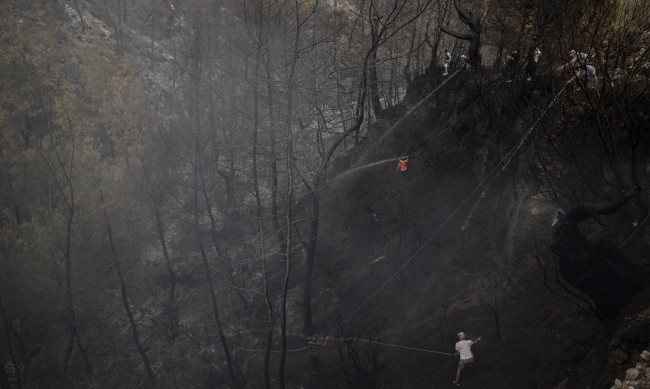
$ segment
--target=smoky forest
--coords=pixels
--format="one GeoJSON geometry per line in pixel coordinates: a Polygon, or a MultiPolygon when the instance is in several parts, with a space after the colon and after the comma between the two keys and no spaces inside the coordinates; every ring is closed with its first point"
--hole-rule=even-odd
{"type": "Polygon", "coordinates": [[[650,388],[650,1],[636,0],[0,0],[0,389],[260,389],[418,389],[422,388],[539,389],[650,388]]]}

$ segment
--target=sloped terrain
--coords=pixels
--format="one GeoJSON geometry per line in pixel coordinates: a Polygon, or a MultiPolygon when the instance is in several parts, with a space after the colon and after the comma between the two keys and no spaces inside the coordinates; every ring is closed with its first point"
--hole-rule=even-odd
{"type": "MultiPolygon", "coordinates": [[[[4,271],[0,289],[2,365],[0,387],[47,388],[179,388],[280,387],[280,376],[287,388],[450,388],[458,362],[452,351],[460,330],[483,341],[475,347],[476,363],[462,374],[463,388],[609,388],[648,349],[649,257],[647,167],[650,163],[648,64],[631,56],[650,35],[616,53],[618,66],[633,58],[638,68],[614,69],[606,84],[565,86],[568,78],[553,72],[561,58],[549,59],[531,81],[489,68],[476,72],[461,70],[446,77],[426,73],[396,95],[401,79],[380,92],[394,95],[391,104],[364,121],[358,137],[350,136],[329,163],[326,182],[320,186],[320,225],[312,292],[313,339],[303,338],[303,290],[311,201],[304,179],[322,164],[323,151],[358,111],[352,106],[359,75],[310,67],[333,55],[327,39],[319,49],[296,54],[289,46],[294,20],[282,4],[259,2],[277,12],[272,40],[263,44],[252,31],[257,10],[240,9],[241,2],[113,3],[89,1],[9,3],[1,35],[9,52],[2,64],[8,88],[0,116],[3,132],[0,251],[4,271]],[[560,258],[552,248],[559,212],[614,202],[635,186],[642,195],[605,212],[598,206],[571,231],[580,243],[574,257],[560,258]],[[562,260],[580,260],[570,278],[587,289],[616,269],[633,270],[634,285],[621,285],[621,278],[589,295],[568,283],[562,260]],[[287,313],[287,367],[280,367],[282,313],[287,313]],[[605,315],[591,296],[605,298],[615,295],[605,315]],[[285,77],[300,56],[300,81],[285,77]],[[288,291],[283,286],[288,257],[292,259],[288,291]],[[252,68],[267,76],[265,87],[257,84],[252,68]],[[407,171],[398,171],[397,160],[407,157],[407,171]],[[263,365],[266,351],[271,356],[267,372],[263,365]],[[598,278],[588,272],[596,260],[598,278]],[[297,154],[288,146],[295,135],[297,154]],[[274,336],[267,351],[267,334],[274,336]]],[[[357,51],[341,54],[353,69],[368,42],[359,40],[357,51]]]]}
{"type": "MultiPolygon", "coordinates": [[[[580,292],[557,282],[548,247],[557,205],[535,194],[532,177],[526,175],[526,155],[531,147],[523,146],[509,165],[506,153],[526,131],[524,119],[505,107],[501,118],[492,122],[480,104],[472,104],[478,95],[466,86],[477,82],[473,73],[462,73],[439,89],[435,97],[404,117],[405,109],[383,122],[376,139],[363,144],[361,155],[348,168],[340,167],[332,173],[323,196],[315,304],[317,333],[331,333],[341,319],[345,328],[378,325],[380,342],[418,348],[422,351],[381,347],[374,351],[386,356],[403,387],[444,387],[454,377],[456,358],[427,351],[452,352],[456,332],[463,330],[473,337],[481,335],[483,341],[476,349],[477,364],[466,372],[463,382],[466,387],[497,388],[551,388],[569,374],[588,352],[607,337],[608,330],[579,298],[580,292]],[[407,172],[398,173],[395,160],[377,163],[406,154],[409,158],[407,172]],[[521,129],[498,140],[499,128],[521,129]],[[486,139],[494,140],[499,154],[483,145],[486,139]]],[[[322,351],[333,368],[336,354],[334,345],[322,351]]],[[[496,80],[492,92],[505,93],[496,80]]],[[[643,304],[630,308],[637,311],[643,304]]]]}

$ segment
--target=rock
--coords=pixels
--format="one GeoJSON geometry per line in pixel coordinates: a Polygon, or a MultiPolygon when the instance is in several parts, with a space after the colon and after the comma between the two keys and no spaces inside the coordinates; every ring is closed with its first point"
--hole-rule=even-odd
{"type": "Polygon", "coordinates": [[[622,381],[620,379],[616,379],[612,388],[613,389],[621,389],[623,385],[622,381]]]}
{"type": "Polygon", "coordinates": [[[640,357],[643,361],[650,362],[650,352],[646,350],[645,350],[641,353],[640,357]]]}
{"type": "Polygon", "coordinates": [[[634,368],[631,368],[626,370],[626,381],[634,381],[638,379],[642,374],[641,373],[638,369],[634,368]]]}

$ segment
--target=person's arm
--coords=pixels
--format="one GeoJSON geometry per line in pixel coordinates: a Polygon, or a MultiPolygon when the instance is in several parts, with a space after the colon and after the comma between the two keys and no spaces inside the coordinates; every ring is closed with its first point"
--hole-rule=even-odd
{"type": "Polygon", "coordinates": [[[481,337],[479,337],[477,338],[471,341],[473,341],[473,344],[476,344],[480,342],[481,341],[481,337]]]}

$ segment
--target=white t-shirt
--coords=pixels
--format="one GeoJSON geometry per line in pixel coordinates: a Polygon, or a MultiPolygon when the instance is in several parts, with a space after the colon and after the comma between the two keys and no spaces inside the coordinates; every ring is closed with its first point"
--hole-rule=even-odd
{"type": "Polygon", "coordinates": [[[460,359],[463,360],[473,358],[473,355],[471,351],[471,346],[472,346],[474,342],[470,340],[461,340],[456,343],[455,348],[459,353],[460,355],[460,359]]]}

